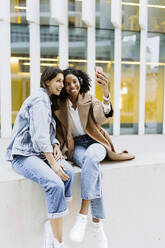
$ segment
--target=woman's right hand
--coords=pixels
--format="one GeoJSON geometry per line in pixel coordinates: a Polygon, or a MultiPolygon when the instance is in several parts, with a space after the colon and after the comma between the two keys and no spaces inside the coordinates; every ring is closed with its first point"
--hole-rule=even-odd
{"type": "Polygon", "coordinates": [[[52,168],[57,175],[64,181],[66,181],[70,178],[69,177],[65,172],[64,169],[65,171],[65,167],[61,164],[59,162],[55,162],[53,166],[52,167],[52,168]]]}
{"type": "Polygon", "coordinates": [[[61,164],[62,163],[56,161],[53,154],[50,152],[46,152],[44,153],[46,157],[46,158],[50,165],[52,169],[63,181],[67,181],[69,178],[69,177],[65,172],[65,166],[61,164]]]}

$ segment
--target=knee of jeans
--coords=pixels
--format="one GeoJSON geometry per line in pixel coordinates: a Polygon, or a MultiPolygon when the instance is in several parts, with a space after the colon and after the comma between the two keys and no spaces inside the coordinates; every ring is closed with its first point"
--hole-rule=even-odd
{"type": "Polygon", "coordinates": [[[84,160],[83,167],[84,171],[87,171],[85,172],[93,170],[96,171],[100,171],[100,161],[94,157],[90,156],[87,154],[88,155],[84,155],[84,160]]]}
{"type": "Polygon", "coordinates": [[[90,166],[99,167],[100,163],[100,159],[98,157],[91,154],[84,154],[83,162],[87,161],[89,162],[87,163],[92,165],[90,166]]]}
{"type": "Polygon", "coordinates": [[[48,187],[50,190],[54,190],[60,192],[64,192],[65,191],[64,184],[63,182],[59,180],[58,182],[54,181],[49,181],[48,186],[48,187]]]}
{"type": "Polygon", "coordinates": [[[91,145],[90,146],[86,151],[84,155],[84,159],[85,157],[90,159],[95,162],[99,162],[103,160],[104,160],[104,159],[106,156],[106,150],[104,146],[100,144],[96,143],[95,143],[91,145]]]}
{"type": "Polygon", "coordinates": [[[72,179],[74,175],[74,170],[72,166],[68,166],[70,167],[66,169],[66,172],[70,179],[72,179]]]}

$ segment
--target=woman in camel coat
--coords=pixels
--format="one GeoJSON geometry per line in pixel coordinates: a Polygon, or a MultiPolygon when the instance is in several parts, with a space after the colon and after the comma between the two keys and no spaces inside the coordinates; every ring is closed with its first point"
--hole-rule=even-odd
{"type": "Polygon", "coordinates": [[[113,113],[112,105],[110,101],[110,93],[108,89],[108,80],[106,76],[103,72],[96,72],[96,78],[97,84],[101,86],[103,93],[103,102],[98,101],[95,97],[91,96],[88,92],[90,88],[90,80],[87,74],[79,70],[73,69],[66,69],[64,72],[64,89],[61,95],[61,100],[59,103],[58,108],[55,112],[54,111],[57,125],[57,137],[60,142],[62,151],[67,155],[68,160],[71,160],[81,167],[81,194],[82,202],[80,212],[74,225],[70,233],[70,238],[72,241],[81,242],[84,236],[86,227],[89,204],[91,204],[91,208],[93,220],[92,227],[93,225],[94,236],[97,240],[98,247],[103,248],[107,248],[108,244],[106,236],[104,232],[102,224],[99,219],[105,219],[104,207],[101,184],[101,178],[100,161],[104,160],[106,156],[111,160],[116,160],[120,161],[132,159],[135,157],[127,153],[126,151],[122,153],[116,153],[109,135],[101,126],[103,123],[107,122],[107,118],[112,117],[113,113]]]}

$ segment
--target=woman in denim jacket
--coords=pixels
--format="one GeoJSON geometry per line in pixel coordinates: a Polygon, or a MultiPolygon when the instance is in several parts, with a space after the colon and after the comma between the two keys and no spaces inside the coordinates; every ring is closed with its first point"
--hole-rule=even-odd
{"type": "Polygon", "coordinates": [[[63,248],[64,244],[62,241],[62,219],[68,212],[66,201],[71,200],[71,188],[73,180],[73,171],[71,165],[63,159],[59,146],[59,141],[55,138],[56,132],[56,124],[52,116],[51,105],[51,99],[55,99],[60,93],[63,87],[63,82],[64,78],[63,73],[60,69],[52,67],[48,67],[43,72],[41,76],[41,88],[33,95],[28,97],[23,104],[17,116],[12,133],[12,136],[10,144],[7,149],[7,160],[11,161],[14,171],[34,181],[43,187],[45,191],[48,211],[48,217],[49,221],[45,224],[45,248],[63,248]]]}

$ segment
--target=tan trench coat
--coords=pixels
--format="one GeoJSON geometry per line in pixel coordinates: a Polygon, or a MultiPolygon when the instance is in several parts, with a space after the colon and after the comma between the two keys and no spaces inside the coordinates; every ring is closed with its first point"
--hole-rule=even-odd
{"type": "MultiPolygon", "coordinates": [[[[84,94],[84,96],[79,94],[78,101],[78,110],[81,122],[84,129],[87,135],[88,135],[106,148],[108,156],[110,160],[120,161],[133,159],[136,156],[130,154],[126,151],[120,153],[116,153],[113,145],[109,135],[101,126],[103,124],[107,121],[101,102],[94,97],[88,94],[84,94]]],[[[60,142],[61,146],[61,150],[66,151],[67,156],[68,160],[72,160],[74,149],[74,141],[72,136],[70,123],[69,120],[69,111],[68,100],[59,104],[59,109],[54,112],[57,120],[57,124],[56,137],[60,142]]]]}

